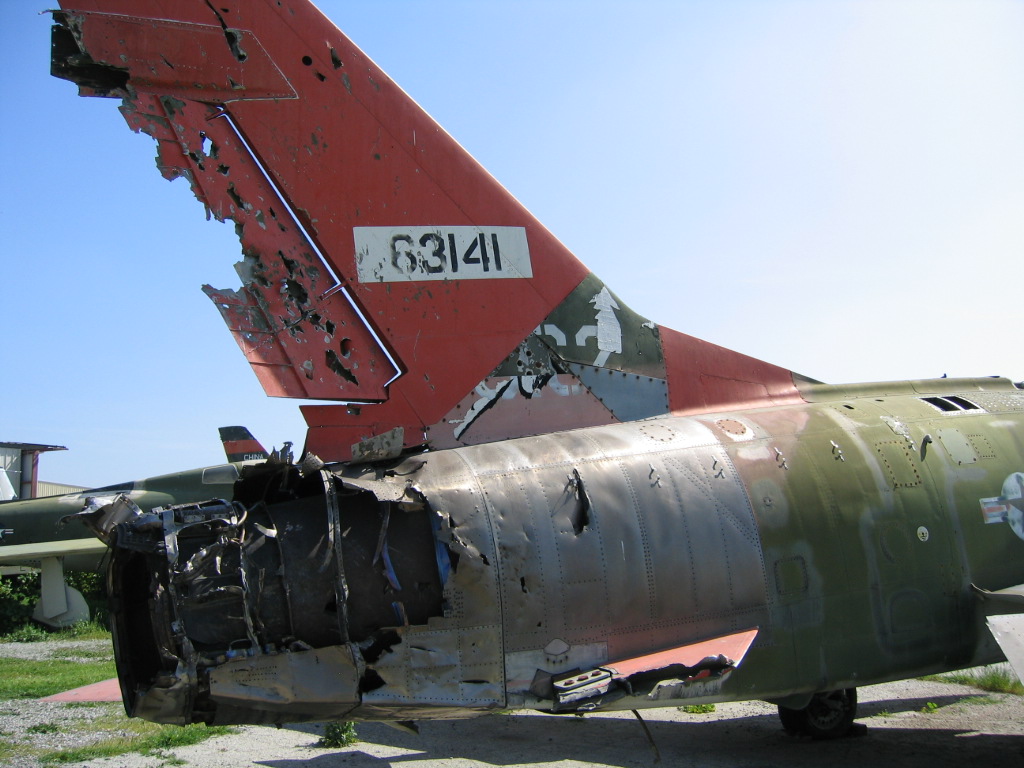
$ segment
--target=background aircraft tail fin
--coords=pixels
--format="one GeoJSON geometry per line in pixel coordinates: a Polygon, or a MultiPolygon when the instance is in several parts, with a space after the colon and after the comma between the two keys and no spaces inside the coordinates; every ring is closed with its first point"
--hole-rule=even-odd
{"type": "Polygon", "coordinates": [[[171,18],[160,0],[79,0],[74,11],[55,13],[53,72],[78,84],[83,95],[121,96],[128,125],[158,140],[158,166],[166,178],[186,177],[212,217],[233,220],[242,244],[239,290],[205,287],[269,395],[345,402],[302,407],[309,427],[306,448],[329,460],[384,455],[415,445],[442,447],[637,418],[673,411],[781,402],[798,397],[791,372],[658,326],[630,310],[461,147],[311,4],[232,0],[175,2],[171,18]]]}
{"type": "Polygon", "coordinates": [[[233,462],[267,460],[269,454],[259,441],[252,435],[249,429],[243,426],[228,426],[219,428],[219,433],[228,462],[233,462]]]}

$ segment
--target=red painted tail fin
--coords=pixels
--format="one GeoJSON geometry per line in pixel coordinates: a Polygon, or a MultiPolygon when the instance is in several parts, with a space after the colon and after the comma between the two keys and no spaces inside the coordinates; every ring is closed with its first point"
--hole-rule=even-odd
{"type": "Polygon", "coordinates": [[[655,325],[631,311],[442,129],[308,2],[182,0],[172,6],[158,0],[79,0],[76,10],[55,13],[53,72],[79,84],[81,94],[120,96],[126,121],[159,141],[158,163],[165,177],[185,176],[212,216],[234,220],[242,242],[241,290],[206,288],[269,395],[348,402],[306,406],[307,448],[327,459],[345,459],[358,442],[357,455],[373,456],[420,444],[442,447],[655,415],[665,412],[781,402],[798,397],[791,372],[655,325]]]}
{"type": "Polygon", "coordinates": [[[219,428],[219,433],[228,462],[257,461],[265,460],[270,456],[259,441],[255,438],[247,427],[241,426],[228,426],[219,428]]]}

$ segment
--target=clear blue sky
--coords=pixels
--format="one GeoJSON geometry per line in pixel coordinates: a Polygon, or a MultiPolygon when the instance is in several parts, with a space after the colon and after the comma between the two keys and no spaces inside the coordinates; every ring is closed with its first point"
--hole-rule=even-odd
{"type": "MultiPolygon", "coordinates": [[[[1024,2],[720,0],[701,2],[480,1],[321,2],[331,18],[629,304],[658,322],[820,379],[835,382],[1000,374],[1024,380],[1019,292],[1024,270],[1024,2]]],[[[200,285],[238,287],[232,266],[241,253],[230,226],[209,222],[183,180],[167,183],[154,168],[155,142],[129,131],[112,100],[77,98],[74,86],[48,76],[49,21],[36,0],[6,0],[0,7],[0,137],[4,148],[0,192],[3,262],[0,440],[65,444],[72,450],[43,457],[42,476],[50,480],[96,485],[220,462],[216,426],[246,423],[265,444],[302,443],[305,429],[295,401],[267,399],[200,285]]]]}

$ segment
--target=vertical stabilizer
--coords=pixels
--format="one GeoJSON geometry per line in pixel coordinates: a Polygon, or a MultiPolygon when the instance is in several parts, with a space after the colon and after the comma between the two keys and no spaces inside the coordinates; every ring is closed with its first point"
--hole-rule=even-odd
{"type": "Polygon", "coordinates": [[[243,247],[239,289],[206,288],[269,395],[345,402],[302,407],[309,427],[306,447],[326,459],[347,459],[355,443],[376,457],[378,445],[441,447],[639,418],[675,411],[777,403],[798,398],[791,372],[659,326],[629,309],[383,72],[309,3],[257,1],[82,0],[75,10],[55,13],[53,73],[78,83],[83,95],[118,96],[128,124],[158,140],[158,165],[165,178],[186,177],[211,216],[234,221],[243,247]]]}
{"type": "Polygon", "coordinates": [[[269,454],[259,441],[252,435],[249,429],[243,426],[228,426],[219,428],[219,433],[228,462],[257,461],[266,460],[269,454]]]}

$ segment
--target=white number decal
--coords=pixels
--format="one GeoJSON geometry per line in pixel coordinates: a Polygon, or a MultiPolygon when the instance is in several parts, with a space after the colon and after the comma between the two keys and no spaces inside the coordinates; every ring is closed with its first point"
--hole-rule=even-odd
{"type": "Polygon", "coordinates": [[[496,227],[484,228],[460,226],[452,227],[354,227],[358,277],[361,282],[386,282],[467,279],[503,279],[532,277],[532,268],[525,229],[518,227],[496,227]]]}

